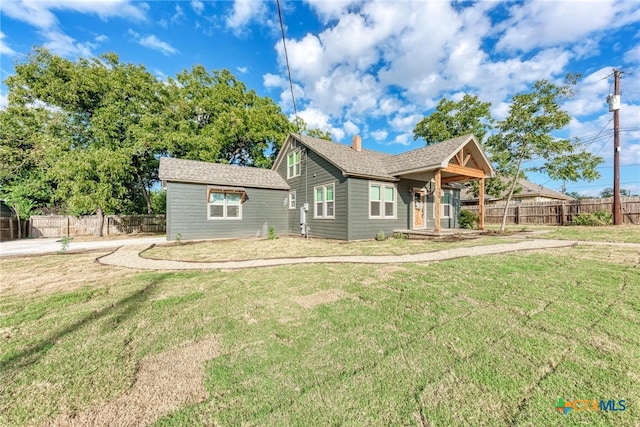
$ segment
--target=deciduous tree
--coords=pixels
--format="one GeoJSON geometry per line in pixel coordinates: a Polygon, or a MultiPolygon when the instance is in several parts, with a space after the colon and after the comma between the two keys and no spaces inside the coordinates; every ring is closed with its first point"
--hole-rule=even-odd
{"type": "Polygon", "coordinates": [[[591,180],[599,178],[599,174],[596,168],[603,160],[584,150],[581,141],[556,137],[552,134],[569,124],[571,116],[559,106],[562,100],[572,96],[572,86],[576,83],[578,76],[569,75],[565,85],[559,86],[546,80],[537,81],[530,92],[513,95],[508,116],[497,123],[495,135],[488,138],[487,144],[497,170],[504,176],[509,178],[508,192],[501,226],[501,230],[505,230],[507,210],[518,181],[523,172],[523,162],[536,159],[540,161],[542,165],[528,169],[546,173],[552,179],[575,181],[580,179],[591,180]]]}

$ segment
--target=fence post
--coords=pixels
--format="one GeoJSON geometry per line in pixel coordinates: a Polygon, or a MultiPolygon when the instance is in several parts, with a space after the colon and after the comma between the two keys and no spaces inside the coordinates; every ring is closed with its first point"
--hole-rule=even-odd
{"type": "Polygon", "coordinates": [[[515,222],[516,224],[520,224],[520,208],[519,206],[515,206],[515,222]]]}
{"type": "Polygon", "coordinates": [[[106,235],[108,236],[110,233],[110,216],[107,216],[106,219],[106,235]]]}
{"type": "Polygon", "coordinates": [[[9,220],[10,235],[10,239],[13,240],[14,238],[14,230],[13,217],[10,217],[9,220]]]}
{"type": "Polygon", "coordinates": [[[566,211],[566,206],[565,202],[562,202],[561,205],[561,218],[560,222],[564,227],[566,218],[565,219],[566,211]]]}

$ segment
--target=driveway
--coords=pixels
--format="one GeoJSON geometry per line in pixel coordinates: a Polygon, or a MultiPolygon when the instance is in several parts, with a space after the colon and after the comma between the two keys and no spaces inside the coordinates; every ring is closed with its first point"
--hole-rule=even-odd
{"type": "MultiPolygon", "coordinates": [[[[34,239],[25,239],[9,241],[0,243],[0,257],[20,255],[35,255],[40,254],[55,253],[61,250],[62,246],[60,238],[38,238],[34,239]]],[[[166,236],[159,236],[155,237],[148,237],[117,239],[108,239],[84,241],[71,240],[67,248],[67,252],[100,249],[114,249],[122,246],[135,245],[148,245],[162,243],[166,242],[166,236]]]]}

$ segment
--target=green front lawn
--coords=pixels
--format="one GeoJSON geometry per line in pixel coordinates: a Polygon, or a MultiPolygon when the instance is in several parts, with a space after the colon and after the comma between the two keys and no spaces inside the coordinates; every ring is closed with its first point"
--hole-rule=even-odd
{"type": "Polygon", "coordinates": [[[165,415],[156,425],[488,425],[593,425],[634,426],[640,418],[640,273],[637,252],[617,248],[580,246],[563,249],[461,259],[428,264],[384,265],[297,265],[226,272],[138,273],[96,265],[89,254],[0,260],[3,276],[15,281],[0,294],[0,329],[2,333],[0,425],[43,424],[60,414],[76,413],[126,392],[134,381],[140,359],[213,334],[218,337],[221,355],[205,364],[204,371],[208,400],[165,415]],[[566,417],[553,409],[558,399],[626,399],[625,412],[570,412],[566,417]]]}

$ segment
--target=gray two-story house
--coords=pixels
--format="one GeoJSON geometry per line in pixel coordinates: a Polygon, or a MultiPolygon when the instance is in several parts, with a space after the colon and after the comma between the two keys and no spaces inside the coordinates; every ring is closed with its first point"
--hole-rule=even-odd
{"type": "Polygon", "coordinates": [[[167,239],[174,240],[177,236],[186,239],[265,236],[271,226],[277,234],[293,234],[346,240],[369,239],[381,231],[388,235],[397,230],[415,230],[457,228],[460,206],[460,181],[479,180],[483,189],[484,179],[493,176],[493,170],[474,136],[468,135],[395,155],[363,149],[360,136],[354,137],[351,146],[297,134],[290,134],[284,142],[271,170],[169,158],[161,158],[159,175],[167,192],[167,239]]]}

